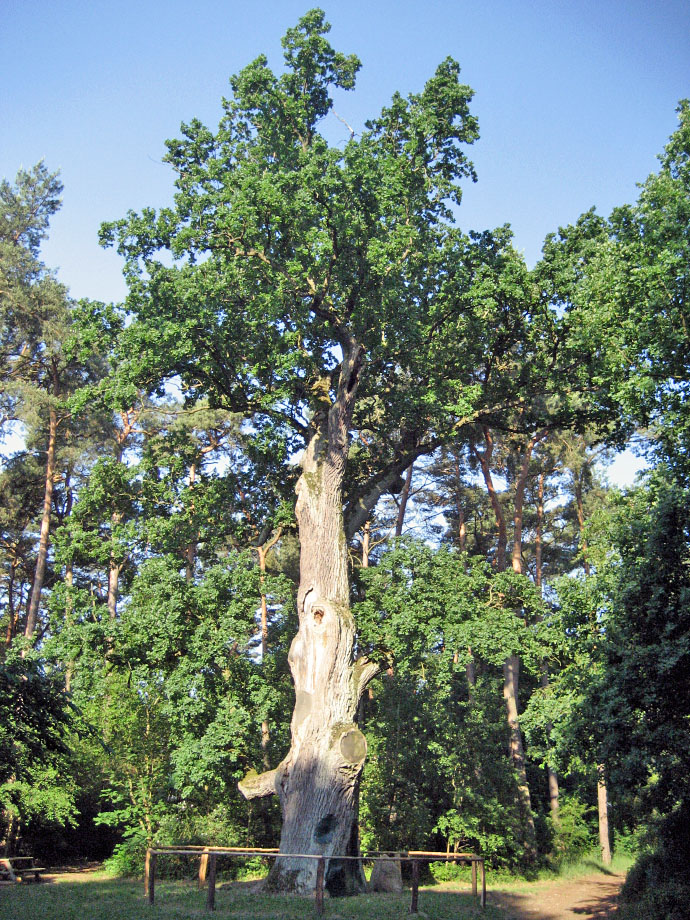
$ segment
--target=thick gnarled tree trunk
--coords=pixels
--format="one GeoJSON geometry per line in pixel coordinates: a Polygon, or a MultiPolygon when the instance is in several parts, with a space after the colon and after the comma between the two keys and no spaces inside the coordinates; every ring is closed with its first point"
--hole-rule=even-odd
{"type": "MultiPolygon", "coordinates": [[[[366,742],[355,722],[360,696],[378,667],[365,659],[354,660],[355,623],[350,610],[348,561],[342,509],[342,488],[348,449],[348,433],[362,353],[357,346],[345,353],[337,397],[329,411],[313,421],[315,430],[302,460],[302,474],[298,482],[296,510],[300,539],[300,585],[298,593],[299,630],[291,645],[289,660],[295,687],[295,707],[291,721],[291,749],[276,769],[258,775],[250,773],[240,784],[240,790],[248,798],[276,793],[280,797],[283,821],[280,848],[283,853],[327,856],[326,886],[332,894],[353,893],[364,886],[360,863],[338,858],[357,854],[357,785],[366,754],[366,742]]],[[[318,860],[277,858],[266,884],[270,890],[313,891],[318,860]]]]}

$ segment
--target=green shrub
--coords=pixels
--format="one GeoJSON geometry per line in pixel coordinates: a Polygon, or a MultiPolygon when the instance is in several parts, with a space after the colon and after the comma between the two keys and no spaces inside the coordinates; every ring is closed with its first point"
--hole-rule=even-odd
{"type": "Polygon", "coordinates": [[[466,867],[455,862],[432,862],[429,867],[432,876],[437,882],[454,881],[466,878],[470,870],[466,867]]]}
{"type": "Polygon", "coordinates": [[[690,848],[690,806],[684,805],[678,808],[660,824],[654,849],[642,855],[629,872],[620,897],[620,920],[686,920],[690,901],[690,866],[687,859],[690,848]]]}
{"type": "Polygon", "coordinates": [[[559,815],[560,820],[557,826],[549,819],[552,828],[553,838],[553,854],[555,862],[560,865],[575,861],[584,854],[593,850],[597,844],[593,825],[592,816],[594,811],[593,807],[582,802],[575,796],[568,796],[562,795],[560,800],[559,815]]]}
{"type": "Polygon", "coordinates": [[[115,846],[112,856],[104,862],[104,868],[112,875],[131,878],[140,877],[143,873],[146,855],[147,844],[144,836],[135,832],[127,835],[123,841],[115,846]]]}

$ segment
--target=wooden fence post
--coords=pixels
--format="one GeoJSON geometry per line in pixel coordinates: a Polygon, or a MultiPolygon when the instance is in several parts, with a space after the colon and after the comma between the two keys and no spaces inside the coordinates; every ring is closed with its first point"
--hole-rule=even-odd
{"type": "Polygon", "coordinates": [[[198,883],[198,887],[200,890],[204,887],[207,877],[209,856],[208,853],[208,848],[205,848],[200,860],[198,883]]]}
{"type": "Polygon", "coordinates": [[[416,914],[418,911],[418,900],[419,878],[419,864],[417,859],[412,859],[412,894],[410,910],[410,914],[416,914]]]}
{"type": "Polygon", "coordinates": [[[325,864],[325,857],[321,856],[318,860],[317,867],[315,897],[315,909],[317,917],[322,917],[324,913],[324,886],[325,864]]]}
{"type": "Polygon", "coordinates": [[[157,857],[156,853],[152,853],[150,849],[147,849],[145,871],[145,886],[147,899],[149,904],[153,905],[155,893],[155,881],[156,863],[157,857]]]}
{"type": "Polygon", "coordinates": [[[216,854],[214,853],[209,855],[209,871],[208,876],[207,905],[207,910],[214,911],[215,909],[215,894],[216,872],[216,854]]]}
{"type": "Polygon", "coordinates": [[[486,884],[485,863],[482,857],[481,864],[481,868],[482,888],[480,904],[484,909],[486,906],[486,884]]]}
{"type": "Polygon", "coordinates": [[[473,859],[471,861],[472,894],[476,897],[477,893],[477,860],[473,859]]]}

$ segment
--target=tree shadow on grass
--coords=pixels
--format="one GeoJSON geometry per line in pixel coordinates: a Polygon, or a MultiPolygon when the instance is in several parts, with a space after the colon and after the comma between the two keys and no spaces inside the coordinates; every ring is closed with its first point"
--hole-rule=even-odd
{"type": "MultiPolygon", "coordinates": [[[[219,883],[216,894],[216,911],[212,916],[206,912],[206,892],[198,889],[196,881],[157,880],[153,907],[145,902],[142,880],[114,879],[101,872],[87,872],[54,875],[49,884],[19,885],[4,889],[0,896],[0,920],[143,920],[186,920],[214,916],[220,920],[309,920],[316,915],[313,898],[259,894],[252,890],[254,882],[219,883]]],[[[618,887],[601,876],[586,888],[576,881],[554,902],[554,889],[524,892],[489,890],[487,907],[484,911],[471,893],[420,887],[419,912],[431,920],[562,920],[603,920],[611,915],[618,887]]],[[[325,920],[399,920],[408,916],[411,892],[407,889],[401,894],[364,894],[354,897],[327,899],[325,903],[325,920]]]]}
{"type": "Polygon", "coordinates": [[[541,907],[535,907],[531,896],[513,892],[499,892],[487,894],[487,904],[502,909],[501,917],[507,920],[563,920],[563,915],[559,908],[541,907]]]}
{"type": "Polygon", "coordinates": [[[609,876],[616,876],[617,873],[599,863],[592,860],[585,860],[581,864],[599,873],[609,876]]]}
{"type": "Polygon", "coordinates": [[[614,917],[619,890],[619,884],[610,882],[606,879],[593,879],[589,878],[547,887],[524,893],[500,891],[490,893],[489,902],[498,906],[507,913],[506,920],[571,920],[576,917],[586,920],[607,920],[614,917]]]}
{"type": "Polygon", "coordinates": [[[594,898],[585,899],[587,903],[575,905],[571,908],[573,914],[587,919],[592,918],[592,920],[604,920],[613,916],[617,908],[618,896],[618,892],[603,894],[594,898]]]}

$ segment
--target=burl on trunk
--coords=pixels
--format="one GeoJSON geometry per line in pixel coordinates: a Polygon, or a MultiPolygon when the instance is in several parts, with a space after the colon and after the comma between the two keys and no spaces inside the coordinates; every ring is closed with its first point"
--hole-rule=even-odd
{"type": "MultiPolygon", "coordinates": [[[[291,748],[277,768],[261,774],[249,773],[238,786],[247,799],[276,793],[280,798],[283,820],[280,844],[281,853],[327,856],[326,887],[333,894],[356,893],[364,884],[360,862],[341,858],[358,855],[357,812],[357,786],[367,749],[365,738],[354,723],[361,694],[379,667],[365,658],[354,659],[355,624],[350,610],[347,550],[342,511],[342,488],[347,458],[350,422],[362,356],[360,347],[345,351],[335,402],[313,418],[313,434],[304,454],[297,490],[296,514],[300,539],[300,585],[298,593],[299,630],[292,643],[289,658],[296,696],[291,725],[291,748]]],[[[314,889],[318,860],[278,857],[266,882],[267,889],[304,892],[314,889]]]]}

